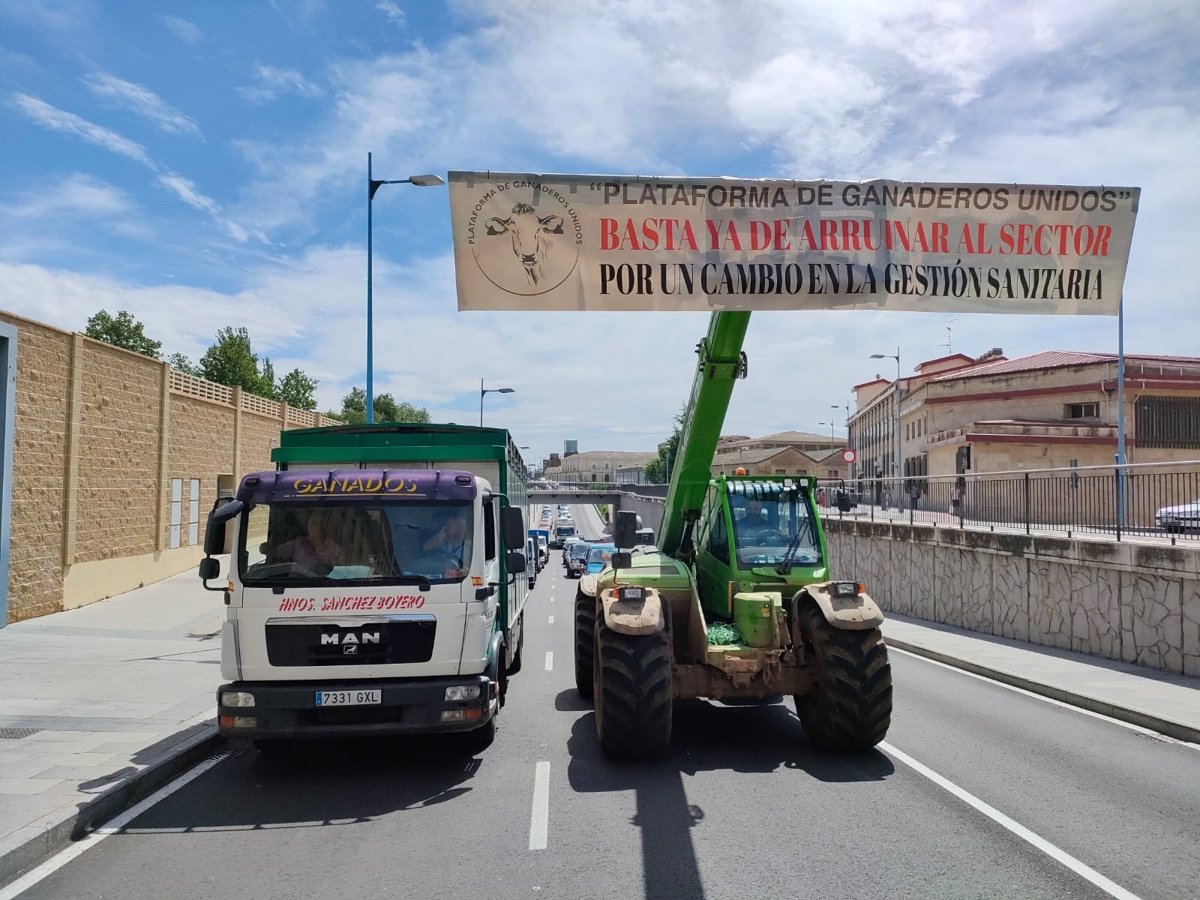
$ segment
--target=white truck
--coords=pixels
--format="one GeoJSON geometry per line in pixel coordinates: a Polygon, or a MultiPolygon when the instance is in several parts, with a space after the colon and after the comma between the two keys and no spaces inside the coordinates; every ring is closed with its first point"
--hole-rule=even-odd
{"type": "Polygon", "coordinates": [[[521,667],[524,604],[527,593],[524,466],[505,430],[450,426],[352,426],[285,432],[274,455],[280,470],[246,474],[233,499],[210,514],[200,572],[207,588],[225,591],[226,617],[222,630],[221,685],[217,693],[219,731],[226,736],[249,738],[264,751],[296,738],[469,730],[482,746],[491,742],[509,677],[521,667]],[[218,578],[227,525],[234,529],[227,583],[211,588],[208,581],[218,578]]]}

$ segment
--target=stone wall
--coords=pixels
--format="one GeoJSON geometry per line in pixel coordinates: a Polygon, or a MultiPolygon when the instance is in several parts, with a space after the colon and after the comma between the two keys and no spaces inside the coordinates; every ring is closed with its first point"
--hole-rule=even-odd
{"type": "Polygon", "coordinates": [[[1200,676],[1200,548],[998,534],[980,531],[829,519],[826,524],[833,575],[866,581],[870,595],[886,610],[986,633],[1133,663],[1169,672],[1200,676]]]}
{"type": "Polygon", "coordinates": [[[88,603],[176,573],[194,564],[201,551],[187,540],[189,480],[200,480],[200,537],[220,479],[230,482],[246,470],[272,468],[270,453],[282,429],[332,424],[331,420],[171,370],[165,363],[1,311],[0,320],[17,328],[8,620],[17,621],[88,603]],[[169,547],[170,480],[184,482],[179,547],[169,547]]]}

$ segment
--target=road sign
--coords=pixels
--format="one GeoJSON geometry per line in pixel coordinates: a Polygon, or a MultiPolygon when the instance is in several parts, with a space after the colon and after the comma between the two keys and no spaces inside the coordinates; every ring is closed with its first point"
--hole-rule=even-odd
{"type": "Polygon", "coordinates": [[[850,448],[842,450],[841,457],[842,461],[848,464],[855,462],[857,456],[856,451],[850,448]]]}

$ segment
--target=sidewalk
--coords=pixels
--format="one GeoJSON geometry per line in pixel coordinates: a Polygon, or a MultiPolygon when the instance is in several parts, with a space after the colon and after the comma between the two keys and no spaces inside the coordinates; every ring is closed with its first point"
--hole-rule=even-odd
{"type": "Polygon", "coordinates": [[[0,631],[0,818],[0,886],[144,796],[216,747],[214,698],[219,679],[219,628],[224,615],[222,593],[204,591],[194,570],[82,608],[9,625],[0,631]]]}
{"type": "MultiPolygon", "coordinates": [[[[219,630],[223,615],[222,594],[203,590],[193,571],[87,607],[11,625],[0,631],[0,677],[4,684],[0,718],[0,886],[8,882],[149,793],[220,746],[213,723],[215,689],[219,683],[219,630]]],[[[883,628],[888,644],[1161,732],[1177,739],[1200,743],[1200,680],[1170,675],[1074,653],[1029,645],[890,614],[883,628]]]]}
{"type": "Polygon", "coordinates": [[[887,644],[1045,696],[1144,727],[1184,741],[1200,744],[1200,679],[1175,675],[1093,656],[991,636],[887,612],[883,630],[887,644]]]}

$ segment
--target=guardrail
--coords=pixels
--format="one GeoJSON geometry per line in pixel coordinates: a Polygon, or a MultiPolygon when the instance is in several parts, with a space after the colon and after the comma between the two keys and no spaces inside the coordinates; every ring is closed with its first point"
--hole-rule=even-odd
{"type": "Polygon", "coordinates": [[[940,526],[1040,533],[1112,535],[1116,540],[1135,535],[1166,535],[1173,545],[1177,539],[1200,541],[1200,461],[1175,462],[1035,470],[894,479],[818,480],[818,503],[827,510],[825,515],[936,524],[940,526]],[[845,493],[850,505],[838,505],[838,492],[845,493]]]}

